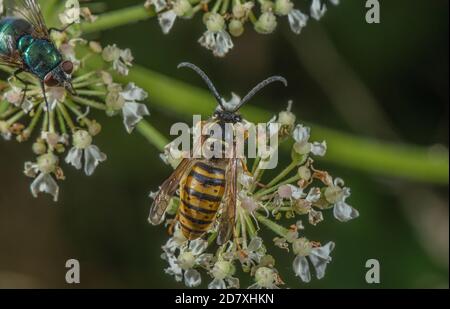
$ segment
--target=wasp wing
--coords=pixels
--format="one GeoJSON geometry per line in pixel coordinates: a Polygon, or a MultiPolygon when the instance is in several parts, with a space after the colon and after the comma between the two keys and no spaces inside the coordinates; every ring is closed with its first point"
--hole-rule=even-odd
{"type": "Polygon", "coordinates": [[[239,159],[235,157],[237,151],[233,150],[233,158],[229,159],[226,172],[226,177],[227,182],[224,196],[223,200],[221,216],[220,215],[219,222],[217,244],[221,245],[225,243],[230,239],[234,229],[236,213],[237,193],[237,177],[238,165],[239,159]]]}
{"type": "Polygon", "coordinates": [[[12,14],[16,16],[24,19],[28,21],[33,27],[34,32],[33,35],[38,38],[45,39],[50,39],[49,31],[46,25],[39,3],[35,0],[14,0],[14,5],[11,6],[11,10],[12,14]]]}
{"type": "Polygon", "coordinates": [[[160,224],[164,219],[164,215],[169,204],[170,200],[176,191],[183,176],[192,169],[193,165],[197,162],[197,160],[185,158],[178,166],[172,174],[162,185],[155,198],[151,207],[149,217],[148,219],[151,224],[156,225],[160,224]]]}

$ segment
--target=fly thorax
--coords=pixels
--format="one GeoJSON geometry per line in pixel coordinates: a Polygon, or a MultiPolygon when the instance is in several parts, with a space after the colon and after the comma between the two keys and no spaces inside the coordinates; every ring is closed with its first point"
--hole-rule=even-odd
{"type": "Polygon", "coordinates": [[[36,40],[30,35],[24,35],[19,39],[17,43],[17,47],[18,51],[22,54],[24,54],[33,43],[36,40]]]}

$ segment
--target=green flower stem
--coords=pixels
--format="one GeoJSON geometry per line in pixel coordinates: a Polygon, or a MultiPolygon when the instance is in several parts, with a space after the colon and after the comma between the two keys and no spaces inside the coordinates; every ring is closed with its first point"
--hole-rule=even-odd
{"type": "Polygon", "coordinates": [[[289,230],[285,228],[271,220],[267,218],[263,215],[259,213],[256,212],[255,215],[258,221],[264,225],[278,235],[282,237],[286,237],[289,231],[289,230]]]}
{"type": "Polygon", "coordinates": [[[81,29],[85,34],[99,31],[106,30],[136,22],[148,19],[155,16],[157,14],[152,10],[146,9],[142,3],[138,5],[106,13],[100,15],[97,20],[91,23],[85,22],[81,24],[81,29]]]}
{"type": "MultiPolygon", "coordinates": [[[[349,168],[379,175],[398,177],[416,181],[444,184],[448,184],[449,178],[449,160],[447,151],[434,151],[429,147],[423,147],[378,141],[341,132],[312,124],[307,124],[312,127],[312,140],[326,140],[328,144],[328,154],[323,158],[316,158],[322,160],[349,168]]],[[[210,116],[215,107],[214,99],[207,90],[203,90],[139,66],[135,65],[128,77],[118,77],[124,82],[133,81],[150,93],[150,100],[152,106],[172,115],[177,115],[192,122],[192,114],[199,114],[205,116],[210,116]]],[[[249,121],[260,122],[269,120],[274,113],[249,105],[242,109],[242,114],[246,116],[249,121]]]]}
{"type": "Polygon", "coordinates": [[[31,121],[27,129],[26,129],[28,133],[29,134],[31,135],[39,120],[43,110],[43,105],[41,104],[38,108],[36,112],[33,116],[31,121]]]}
{"type": "Polygon", "coordinates": [[[266,195],[274,192],[278,190],[279,187],[283,185],[290,184],[297,182],[299,179],[300,181],[300,176],[298,175],[296,175],[270,188],[259,191],[253,196],[257,199],[266,195]]]}
{"type": "Polygon", "coordinates": [[[66,108],[63,104],[58,104],[57,106],[65,120],[68,125],[72,131],[74,131],[76,127],[75,126],[70,115],[69,114],[66,108]]]}
{"type": "Polygon", "coordinates": [[[106,105],[102,103],[92,100],[77,96],[72,97],[72,99],[74,102],[87,106],[97,109],[102,110],[106,110],[106,105]]]}
{"type": "Polygon", "coordinates": [[[66,125],[64,119],[64,117],[60,109],[56,109],[58,122],[59,124],[60,129],[62,134],[67,134],[67,130],[66,125]]]}
{"type": "Polygon", "coordinates": [[[252,221],[250,216],[248,214],[244,213],[244,217],[247,225],[249,236],[250,234],[250,239],[251,239],[256,236],[257,236],[257,232],[255,227],[252,221]]]}
{"type": "Polygon", "coordinates": [[[6,101],[1,101],[0,104],[0,115],[1,117],[3,113],[8,109],[9,105],[10,104],[6,101]]]}
{"type": "Polygon", "coordinates": [[[267,184],[267,187],[271,187],[275,185],[284,178],[294,169],[298,166],[299,162],[297,161],[292,161],[284,170],[271,181],[267,184]]]}
{"type": "Polygon", "coordinates": [[[159,150],[163,152],[164,148],[170,141],[155,128],[148,122],[146,121],[142,121],[137,125],[136,130],[141,134],[154,146],[159,150]]]}

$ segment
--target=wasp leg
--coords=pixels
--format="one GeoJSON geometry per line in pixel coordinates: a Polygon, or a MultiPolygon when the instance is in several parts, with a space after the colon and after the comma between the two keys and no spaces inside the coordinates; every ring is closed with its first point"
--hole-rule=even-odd
{"type": "Polygon", "coordinates": [[[43,94],[44,99],[46,106],[47,112],[50,112],[50,108],[47,98],[46,94],[45,85],[42,81],[41,83],[41,86],[43,94]]]}
{"type": "Polygon", "coordinates": [[[176,216],[170,224],[168,230],[168,232],[170,236],[173,235],[175,226],[178,221],[179,215],[177,214],[176,216]]]}
{"type": "Polygon", "coordinates": [[[25,70],[21,68],[17,70],[12,75],[26,87],[23,90],[23,95],[21,100],[20,105],[22,105],[26,98],[26,94],[28,90],[28,83],[18,76],[21,73],[25,72],[25,70]]]}
{"type": "Polygon", "coordinates": [[[48,30],[50,34],[53,32],[57,32],[62,33],[64,32],[69,28],[75,24],[74,22],[72,23],[71,23],[67,25],[60,29],[58,28],[49,28],[49,30],[48,30]]]}

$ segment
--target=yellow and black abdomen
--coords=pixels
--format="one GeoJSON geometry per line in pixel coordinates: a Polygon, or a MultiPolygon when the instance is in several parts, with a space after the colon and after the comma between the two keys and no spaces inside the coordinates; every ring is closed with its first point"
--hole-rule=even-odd
{"type": "Polygon", "coordinates": [[[205,162],[200,162],[195,164],[189,174],[183,178],[180,184],[180,198],[181,202],[178,212],[178,217],[182,232],[187,239],[193,240],[198,238],[208,231],[211,226],[214,222],[225,191],[225,170],[221,168],[205,162]]]}

